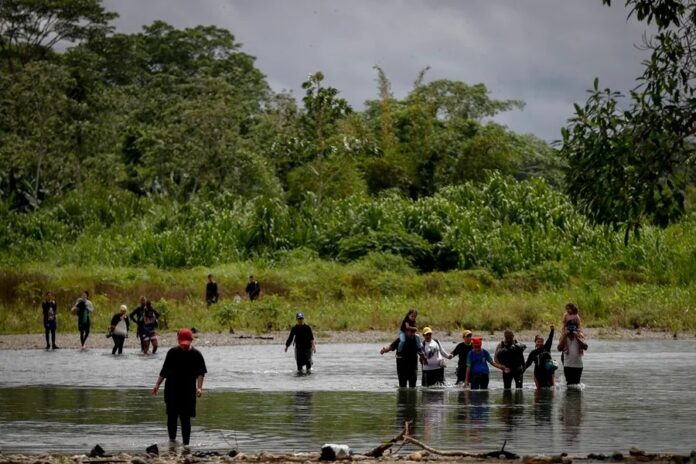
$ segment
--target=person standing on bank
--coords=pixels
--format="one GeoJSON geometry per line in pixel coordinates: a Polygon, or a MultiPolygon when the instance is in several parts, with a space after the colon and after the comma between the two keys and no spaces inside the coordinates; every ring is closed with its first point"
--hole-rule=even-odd
{"type": "Polygon", "coordinates": [[[206,285],[206,298],[207,306],[211,306],[219,301],[219,292],[217,283],[214,279],[212,274],[208,274],[208,281],[206,285]]]}
{"type": "Polygon", "coordinates": [[[451,355],[442,347],[439,341],[433,338],[432,328],[426,326],[422,332],[424,337],[423,346],[423,352],[425,359],[422,369],[422,386],[425,387],[436,385],[441,385],[445,383],[444,371],[445,365],[445,358],[450,359],[451,355]]]}
{"type": "Polygon", "coordinates": [[[78,328],[80,335],[81,350],[86,349],[86,341],[90,332],[90,315],[94,309],[92,302],[89,299],[89,293],[86,289],[82,294],[80,298],[79,297],[70,311],[77,316],[78,328]]]}
{"type": "Polygon", "coordinates": [[[396,361],[398,381],[401,388],[409,387],[410,388],[415,388],[417,379],[418,365],[419,356],[422,356],[421,345],[416,327],[409,325],[405,330],[405,338],[401,350],[397,350],[401,343],[401,338],[398,338],[389,345],[384,347],[380,350],[380,354],[396,350],[396,361]]]}
{"type": "Polygon", "coordinates": [[[57,311],[57,304],[51,291],[45,293],[45,299],[42,303],[43,321],[45,332],[46,350],[53,349],[58,349],[55,339],[56,339],[56,333],[57,323],[56,319],[57,311]],[[49,335],[50,337],[50,344],[49,341],[49,335]]]}
{"type": "Polygon", "coordinates": [[[152,395],[157,395],[161,384],[166,378],[164,397],[166,407],[168,435],[171,443],[176,440],[178,422],[180,421],[183,445],[188,446],[190,441],[191,427],[191,418],[196,417],[196,400],[202,395],[204,377],[207,371],[203,356],[198,350],[191,346],[193,339],[192,331],[183,327],[177,334],[178,346],[172,348],[168,351],[157,381],[152,390],[152,395]]]}
{"type": "Polygon", "coordinates": [[[456,384],[459,385],[465,383],[466,373],[466,365],[468,354],[472,349],[472,332],[469,330],[463,330],[462,335],[463,341],[457,345],[451,354],[451,357],[458,356],[458,364],[456,372],[457,378],[456,384]]]}
{"type": "Polygon", "coordinates": [[[245,290],[247,294],[250,301],[258,300],[261,292],[261,288],[259,283],[252,274],[249,277],[249,281],[247,285],[245,290]]]}
{"type": "Polygon", "coordinates": [[[316,346],[313,334],[310,326],[305,324],[303,312],[296,313],[296,324],[291,330],[285,345],[285,353],[294,340],[295,348],[295,355],[298,374],[302,373],[303,366],[306,366],[306,373],[311,375],[312,359],[312,354],[316,352],[316,346]]]}
{"type": "Polygon", "coordinates": [[[516,388],[520,390],[523,386],[523,377],[525,361],[523,354],[526,348],[526,346],[517,342],[512,331],[508,329],[504,331],[504,339],[500,342],[496,348],[494,356],[495,361],[509,369],[509,372],[503,374],[504,389],[511,389],[512,381],[514,378],[516,388]]]}
{"type": "Polygon", "coordinates": [[[123,350],[123,346],[129,330],[129,318],[127,314],[127,309],[126,305],[121,305],[118,313],[114,314],[111,320],[110,327],[110,332],[114,345],[112,352],[112,356],[117,354],[121,355],[123,350]]]}
{"type": "Polygon", "coordinates": [[[580,384],[581,377],[583,370],[583,356],[588,347],[584,337],[580,336],[577,330],[577,326],[573,324],[568,324],[565,331],[562,333],[559,341],[558,350],[562,352],[562,360],[564,367],[564,374],[567,385],[575,385],[580,384]]]}

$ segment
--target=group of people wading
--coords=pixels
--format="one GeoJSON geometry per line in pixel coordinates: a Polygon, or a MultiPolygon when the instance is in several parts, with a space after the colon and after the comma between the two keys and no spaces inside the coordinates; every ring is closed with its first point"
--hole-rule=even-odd
{"type": "MultiPolygon", "coordinates": [[[[555,387],[555,372],[558,366],[551,354],[555,329],[552,324],[546,340],[540,333],[534,337],[534,349],[525,357],[526,346],[516,340],[513,331],[505,330],[503,339],[496,347],[493,355],[483,347],[483,337],[474,335],[471,330],[463,330],[462,335],[463,341],[457,345],[450,354],[434,336],[433,331],[430,327],[424,327],[420,335],[416,325],[417,311],[412,309],[408,311],[402,323],[399,338],[380,350],[381,354],[396,350],[397,375],[400,387],[416,387],[419,362],[422,367],[422,376],[421,385],[425,387],[445,384],[445,374],[446,360],[458,356],[457,377],[457,384],[473,390],[483,390],[488,388],[490,376],[490,365],[501,370],[504,389],[510,389],[514,380],[515,388],[522,389],[524,372],[534,365],[533,376],[536,389],[555,387]]],[[[581,326],[579,311],[576,305],[568,303],[565,308],[561,334],[557,348],[560,353],[567,386],[580,384],[583,367],[583,354],[588,348],[581,326]]]]}

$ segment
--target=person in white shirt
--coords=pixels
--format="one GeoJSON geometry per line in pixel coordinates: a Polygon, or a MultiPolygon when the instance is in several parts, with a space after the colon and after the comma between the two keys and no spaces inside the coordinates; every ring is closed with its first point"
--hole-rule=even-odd
{"type": "Polygon", "coordinates": [[[423,351],[425,359],[422,369],[422,386],[426,387],[445,383],[444,373],[445,363],[445,359],[451,359],[452,357],[441,345],[439,341],[433,338],[433,330],[429,327],[423,328],[423,351]]]}
{"type": "Polygon", "coordinates": [[[561,336],[559,341],[558,350],[562,352],[562,360],[564,367],[564,374],[567,385],[579,385],[583,369],[583,353],[589,348],[583,336],[577,331],[577,327],[571,323],[566,327],[566,331],[561,336]]]}

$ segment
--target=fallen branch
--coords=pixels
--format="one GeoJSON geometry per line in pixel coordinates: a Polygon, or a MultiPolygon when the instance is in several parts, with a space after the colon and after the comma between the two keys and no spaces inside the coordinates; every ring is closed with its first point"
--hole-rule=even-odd
{"type": "Polygon", "coordinates": [[[437,455],[455,457],[453,456],[466,457],[480,457],[483,456],[479,453],[472,453],[464,451],[444,451],[435,449],[424,443],[410,436],[406,436],[402,438],[404,442],[416,445],[429,452],[437,455]]]}
{"type": "Polygon", "coordinates": [[[383,456],[384,452],[390,448],[395,444],[399,442],[404,440],[404,437],[408,435],[410,427],[410,421],[405,421],[404,425],[404,429],[397,435],[390,440],[378,446],[365,454],[365,456],[373,457],[377,458],[383,456]]]}

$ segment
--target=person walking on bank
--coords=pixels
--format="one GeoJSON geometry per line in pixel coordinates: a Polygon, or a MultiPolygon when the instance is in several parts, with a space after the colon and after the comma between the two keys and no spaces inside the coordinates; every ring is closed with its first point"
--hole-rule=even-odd
{"type": "Polygon", "coordinates": [[[137,326],[136,331],[136,335],[140,343],[142,352],[145,353],[145,344],[143,336],[143,326],[147,300],[145,296],[141,296],[139,302],[141,303],[130,313],[129,318],[131,321],[135,322],[137,326]]]}
{"type": "Polygon", "coordinates": [[[583,354],[588,348],[586,341],[577,331],[577,327],[573,324],[568,324],[565,331],[562,333],[559,341],[558,350],[562,352],[562,360],[564,367],[564,374],[567,385],[576,385],[580,384],[581,377],[583,370],[583,354]]]}
{"type": "Polygon", "coordinates": [[[126,305],[121,305],[118,313],[114,314],[111,320],[110,327],[110,332],[114,345],[112,352],[112,356],[117,354],[121,355],[123,350],[123,346],[129,330],[129,318],[127,314],[127,309],[126,305]]]}
{"type": "Polygon", "coordinates": [[[86,349],[86,341],[89,336],[90,330],[90,315],[94,309],[92,302],[89,299],[89,293],[86,289],[77,300],[71,310],[73,314],[77,315],[78,328],[80,335],[81,350],[86,349]]]}
{"type": "Polygon", "coordinates": [[[543,338],[539,333],[535,337],[535,349],[529,353],[525,366],[525,370],[534,365],[534,380],[536,389],[553,387],[555,384],[555,378],[554,373],[557,367],[552,358],[551,353],[551,348],[553,341],[555,327],[551,324],[549,334],[545,343],[543,338]]]}
{"type": "Polygon", "coordinates": [[[219,301],[219,295],[218,284],[214,279],[212,274],[208,274],[208,281],[206,285],[206,300],[207,306],[211,306],[219,301]]]}
{"type": "Polygon", "coordinates": [[[462,333],[463,342],[459,343],[455,348],[451,354],[451,357],[458,356],[458,364],[456,372],[457,378],[456,384],[459,385],[465,383],[466,373],[466,365],[468,354],[473,348],[471,340],[472,340],[472,332],[469,330],[464,330],[462,333]]]}
{"type": "Polygon", "coordinates": [[[296,324],[291,330],[285,345],[285,353],[294,340],[295,348],[295,356],[298,374],[302,373],[303,366],[306,366],[306,373],[311,375],[311,368],[313,363],[311,354],[316,353],[316,346],[313,334],[310,326],[305,324],[303,312],[296,313],[296,324]]]}
{"type": "Polygon", "coordinates": [[[51,291],[45,293],[45,299],[42,303],[43,321],[45,332],[46,350],[50,350],[51,346],[54,350],[59,348],[56,344],[56,335],[57,323],[56,319],[57,311],[57,304],[51,291]],[[49,341],[49,335],[50,337],[50,344],[49,341]]]}
{"type": "Polygon", "coordinates": [[[504,330],[504,338],[498,345],[495,351],[494,359],[497,363],[506,367],[509,371],[503,373],[503,381],[505,389],[511,389],[512,381],[514,378],[516,388],[520,390],[523,386],[523,377],[525,361],[523,356],[526,346],[517,342],[511,330],[504,330]]]}
{"type": "Polygon", "coordinates": [[[433,333],[431,327],[425,327],[422,332],[424,337],[423,346],[423,352],[425,359],[422,369],[422,386],[427,387],[437,385],[441,385],[445,383],[444,369],[445,367],[445,358],[449,359],[451,356],[441,345],[439,341],[433,338],[433,333]]]}
{"type": "Polygon", "coordinates": [[[196,417],[196,399],[202,395],[204,378],[207,371],[205,362],[202,354],[192,346],[193,336],[191,330],[182,327],[177,334],[178,346],[172,348],[168,351],[157,381],[152,390],[152,395],[157,395],[161,384],[165,382],[164,400],[166,407],[168,436],[171,443],[176,440],[178,422],[180,422],[183,445],[188,446],[190,441],[191,427],[191,418],[196,417]]]}
{"type": "Polygon", "coordinates": [[[380,350],[380,354],[396,350],[396,361],[398,381],[401,388],[407,387],[412,388],[416,387],[419,357],[423,356],[420,342],[416,326],[409,326],[405,328],[405,339],[401,351],[398,348],[402,342],[400,337],[396,339],[389,345],[384,347],[380,350]]]}
{"type": "Polygon", "coordinates": [[[249,281],[247,285],[245,290],[247,294],[250,301],[253,301],[259,298],[261,292],[261,288],[259,283],[252,274],[249,277],[249,281]]]}

